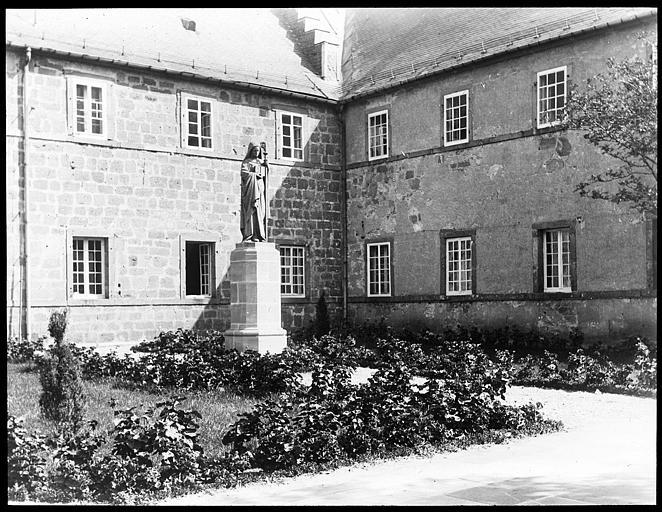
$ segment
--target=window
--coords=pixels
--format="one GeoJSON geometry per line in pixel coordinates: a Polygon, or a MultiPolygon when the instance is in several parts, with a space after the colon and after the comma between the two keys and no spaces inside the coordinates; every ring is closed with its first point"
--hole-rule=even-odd
{"type": "Polygon", "coordinates": [[[103,137],[107,135],[108,111],[108,88],[105,82],[93,79],[76,77],[70,77],[68,83],[68,89],[70,108],[70,131],[73,135],[80,136],[103,137]]]}
{"type": "Polygon", "coordinates": [[[475,229],[448,229],[440,231],[441,241],[441,274],[442,278],[441,289],[441,295],[452,296],[471,295],[476,293],[476,258],[475,247],[476,233],[475,229]]]}
{"type": "Polygon", "coordinates": [[[207,150],[212,149],[212,100],[200,98],[185,94],[181,94],[182,108],[182,134],[184,147],[207,150]]]}
{"type": "Polygon", "coordinates": [[[214,243],[209,242],[205,242],[185,241],[185,252],[186,262],[185,271],[186,283],[185,294],[188,296],[212,296],[214,243]]]}
{"type": "Polygon", "coordinates": [[[547,127],[558,124],[562,121],[565,106],[566,94],[566,80],[567,66],[561,67],[541,72],[537,74],[537,128],[547,127]]]}
{"type": "Polygon", "coordinates": [[[282,246],[281,244],[280,249],[281,275],[281,294],[285,296],[301,297],[305,297],[305,277],[304,254],[305,248],[302,246],[282,246]]]}
{"type": "Polygon", "coordinates": [[[390,242],[382,242],[380,243],[371,243],[367,244],[367,280],[368,296],[391,296],[391,277],[390,254],[390,242]]]}
{"type": "Polygon", "coordinates": [[[388,157],[388,148],[389,144],[388,137],[388,110],[383,110],[368,115],[368,136],[369,160],[388,157]]]}
{"type": "Polygon", "coordinates": [[[543,249],[544,253],[544,262],[543,266],[544,276],[544,291],[549,292],[571,292],[570,253],[570,232],[566,229],[557,229],[544,231],[543,249]]]}
{"type": "Polygon", "coordinates": [[[467,90],[444,96],[444,145],[449,146],[458,144],[468,142],[469,138],[468,133],[468,99],[469,95],[468,90],[467,90]]]}
{"type": "Polygon", "coordinates": [[[72,292],[73,296],[95,298],[105,298],[107,289],[106,278],[107,272],[106,268],[107,250],[107,244],[106,239],[100,238],[89,238],[73,237],[72,242],[72,292]]]}
{"type": "Polygon", "coordinates": [[[281,112],[279,116],[281,140],[281,157],[285,159],[299,160],[303,160],[303,116],[295,114],[281,112]]]}
{"type": "Polygon", "coordinates": [[[466,295],[472,293],[472,237],[463,237],[459,238],[446,238],[446,295],[466,295]]]}

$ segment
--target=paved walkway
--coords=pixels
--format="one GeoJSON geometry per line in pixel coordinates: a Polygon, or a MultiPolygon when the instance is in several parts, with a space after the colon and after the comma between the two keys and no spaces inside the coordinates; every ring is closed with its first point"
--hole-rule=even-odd
{"type": "Polygon", "coordinates": [[[428,458],[410,457],[348,467],[320,474],[299,476],[276,483],[259,483],[236,489],[215,491],[176,498],[161,503],[171,505],[469,505],[656,504],[656,399],[625,396],[512,387],[507,394],[509,403],[543,402],[547,417],[564,420],[568,431],[536,437],[514,440],[502,445],[475,446],[463,451],[436,455],[428,458]]]}

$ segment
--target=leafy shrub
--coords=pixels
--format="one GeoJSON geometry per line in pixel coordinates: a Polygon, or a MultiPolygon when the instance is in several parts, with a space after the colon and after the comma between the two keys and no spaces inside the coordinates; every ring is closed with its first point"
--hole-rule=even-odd
{"type": "Polygon", "coordinates": [[[291,345],[280,357],[286,359],[301,370],[312,368],[315,364],[327,361],[342,366],[349,366],[354,368],[358,366],[370,366],[376,364],[375,352],[357,344],[356,340],[351,336],[328,334],[318,338],[314,336],[308,339],[292,340],[291,345]]]}
{"type": "Polygon", "coordinates": [[[634,360],[634,367],[636,371],[636,380],[639,385],[644,388],[656,389],[657,385],[657,363],[656,359],[652,354],[647,344],[642,339],[638,338],[636,345],[636,352],[634,360]]]}
{"type": "Polygon", "coordinates": [[[144,341],[135,346],[131,347],[132,352],[159,352],[167,354],[181,354],[198,351],[203,351],[209,353],[215,353],[224,351],[224,337],[222,331],[194,331],[180,328],[175,331],[163,331],[151,341],[144,341]]]}
{"type": "Polygon", "coordinates": [[[42,390],[39,400],[40,409],[44,417],[57,423],[63,428],[70,428],[77,429],[83,417],[85,402],[85,396],[83,388],[79,363],[68,344],[63,339],[66,326],[66,311],[52,313],[48,328],[56,342],[50,351],[49,356],[41,360],[39,364],[40,379],[42,390]]]}
{"type": "Polygon", "coordinates": [[[32,340],[20,339],[17,337],[11,337],[7,339],[7,362],[12,363],[23,363],[33,361],[36,353],[37,354],[44,351],[44,345],[46,337],[42,336],[32,340]]]}
{"type": "Polygon", "coordinates": [[[10,499],[64,502],[84,500],[120,503],[161,496],[196,489],[203,483],[214,482],[224,485],[236,484],[239,474],[247,465],[245,458],[237,455],[219,459],[211,459],[205,456],[197,440],[200,414],[196,411],[179,408],[181,397],[173,397],[141,413],[134,408],[115,411],[114,427],[110,435],[96,432],[96,422],[90,422],[90,428],[71,432],[62,431],[55,437],[47,438],[40,434],[28,435],[18,419],[10,417],[8,421],[8,479],[10,499]]]}
{"type": "Polygon", "coordinates": [[[124,386],[146,388],[173,388],[191,390],[206,390],[228,387],[245,394],[262,395],[296,389],[300,384],[299,367],[290,359],[279,355],[269,354],[262,355],[254,351],[237,352],[216,347],[211,351],[193,348],[182,354],[171,354],[164,351],[149,353],[139,358],[126,354],[122,358],[113,351],[102,356],[92,349],[75,349],[82,362],[82,372],[85,378],[93,380],[112,378],[124,386]]]}
{"type": "Polygon", "coordinates": [[[63,310],[57,311],[52,312],[50,316],[48,326],[48,330],[50,334],[56,343],[61,343],[64,337],[67,325],[67,309],[63,310]]]}
{"type": "MultiPolygon", "coordinates": [[[[356,386],[349,383],[350,368],[325,362],[317,365],[313,370],[311,387],[308,391],[257,404],[253,411],[243,414],[224,436],[223,443],[231,446],[234,452],[248,457],[252,466],[266,470],[280,469],[299,465],[328,463],[344,459],[430,444],[439,444],[465,436],[485,434],[489,428],[511,429],[532,428],[543,419],[530,411],[500,407],[498,398],[503,396],[507,380],[506,371],[480,353],[477,344],[456,343],[451,345],[456,349],[449,360],[441,360],[442,350],[437,357],[446,364],[422,384],[412,384],[413,370],[404,360],[418,362],[420,354],[416,351],[409,357],[400,357],[396,348],[407,346],[402,340],[391,339],[383,346],[391,364],[383,361],[380,369],[364,384],[356,386]],[[470,345],[475,348],[466,355],[460,353],[470,345]]],[[[539,432],[558,429],[560,424],[551,423],[538,426],[539,432]]]]}
{"type": "Polygon", "coordinates": [[[47,447],[45,435],[29,435],[23,426],[23,420],[9,415],[7,421],[7,470],[8,498],[14,500],[26,500],[37,494],[41,493],[46,486],[47,447]]]}

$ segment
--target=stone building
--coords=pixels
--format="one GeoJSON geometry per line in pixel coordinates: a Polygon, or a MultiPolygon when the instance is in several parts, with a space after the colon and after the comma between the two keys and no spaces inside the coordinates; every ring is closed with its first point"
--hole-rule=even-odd
{"type": "Polygon", "coordinates": [[[656,225],[622,206],[581,198],[574,191],[574,183],[609,162],[577,133],[562,131],[556,122],[570,85],[605,69],[607,57],[651,57],[649,48],[636,34],[645,29],[656,32],[656,9],[576,9],[348,9],[345,20],[333,9],[209,10],[181,9],[151,10],[146,18],[140,10],[7,11],[6,44],[7,232],[7,335],[44,334],[51,310],[69,307],[71,339],[88,343],[132,343],[173,328],[226,329],[229,321],[229,254],[239,240],[239,167],[249,142],[265,142],[270,153],[270,239],[280,246],[283,325],[287,330],[308,324],[323,292],[333,317],[435,328],[459,324],[483,326],[517,325],[526,329],[580,329],[589,337],[620,338],[634,333],[656,337],[656,225]]]}

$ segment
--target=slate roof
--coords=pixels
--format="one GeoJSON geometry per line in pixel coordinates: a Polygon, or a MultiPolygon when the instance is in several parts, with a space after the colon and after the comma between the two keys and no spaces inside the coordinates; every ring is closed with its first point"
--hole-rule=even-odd
{"type": "Polygon", "coordinates": [[[279,19],[269,9],[141,9],[114,8],[110,9],[50,9],[6,10],[6,44],[63,52],[78,56],[82,55],[122,64],[128,64],[222,80],[233,83],[257,85],[324,99],[337,99],[340,91],[338,82],[323,79],[304,67],[279,19]],[[184,29],[182,18],[196,21],[195,32],[184,29]]]}
{"type": "Polygon", "coordinates": [[[266,9],[125,9],[38,9],[22,10],[6,10],[6,44],[16,46],[24,46],[122,64],[127,64],[223,81],[239,85],[260,86],[329,101],[349,100],[501,53],[586,31],[656,14],[655,8],[564,8],[372,8],[347,10],[342,62],[342,83],[323,79],[305,67],[285,29],[273,11],[266,9]],[[184,29],[182,18],[196,21],[195,32],[184,29]]]}
{"type": "Polygon", "coordinates": [[[347,9],[342,65],[343,86],[342,99],[347,100],[494,55],[557,38],[658,13],[655,8],[414,8],[404,9],[368,8],[364,9],[347,9]]]}

